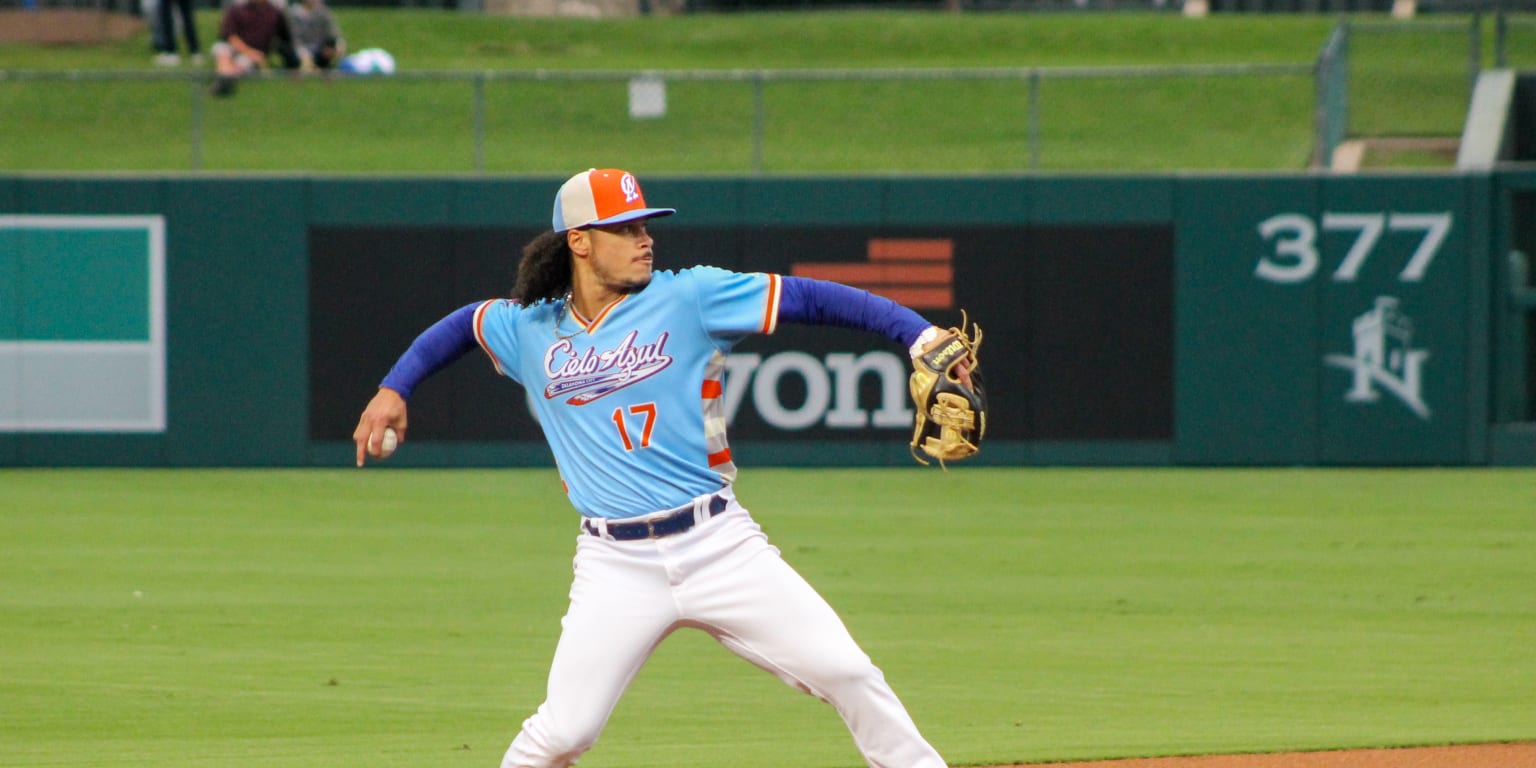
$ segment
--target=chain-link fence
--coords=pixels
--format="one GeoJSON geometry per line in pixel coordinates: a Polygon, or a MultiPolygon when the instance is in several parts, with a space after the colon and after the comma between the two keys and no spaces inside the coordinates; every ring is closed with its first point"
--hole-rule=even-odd
{"type": "Polygon", "coordinates": [[[1442,156],[1453,155],[1479,75],[1488,67],[1519,67],[1536,61],[1536,17],[1501,11],[1493,14],[1473,13],[1461,19],[1447,17],[1416,21],[1412,24],[1379,18],[1342,20],[1319,58],[1319,163],[1327,163],[1332,151],[1348,138],[1364,139],[1380,145],[1442,156]]]}
{"type": "Polygon", "coordinates": [[[1536,17],[1502,14],[1401,24],[1381,19],[1340,21],[1314,63],[1167,67],[609,72],[579,71],[405,71],[389,77],[292,78],[283,74],[244,82],[234,99],[215,99],[206,91],[208,72],[0,72],[0,168],[15,170],[444,172],[553,173],[607,156],[646,157],[649,172],[722,173],[1130,171],[1181,169],[1292,169],[1332,163],[1333,150],[1350,137],[1428,136],[1453,139],[1461,131],[1476,74],[1485,66],[1515,66],[1536,60],[1536,17]]]}
{"type": "Polygon", "coordinates": [[[1342,22],[1350,39],[1347,134],[1354,136],[1446,136],[1448,127],[1461,128],[1475,82],[1482,67],[1483,26],[1475,15],[1471,20],[1421,21],[1411,24],[1382,20],[1342,22]],[[1406,102],[1414,105],[1414,109],[1406,112],[1399,107],[1406,102]]]}
{"type": "Polygon", "coordinates": [[[558,171],[611,156],[645,157],[647,170],[691,173],[934,172],[1265,167],[1275,160],[1291,168],[1306,166],[1312,148],[1313,66],[1301,64],[1126,68],[1046,68],[889,70],[777,70],[626,72],[405,72],[389,77],[295,78],[279,76],[243,82],[235,98],[217,99],[206,93],[206,75],[155,72],[15,73],[0,78],[0,114],[30,114],[31,135],[8,135],[0,145],[0,168],[51,170],[271,170],[537,173],[558,171]]]}
{"type": "Polygon", "coordinates": [[[1526,69],[1536,68],[1536,12],[1524,14],[1498,13],[1493,23],[1494,29],[1493,38],[1492,65],[1499,68],[1526,69]]]}

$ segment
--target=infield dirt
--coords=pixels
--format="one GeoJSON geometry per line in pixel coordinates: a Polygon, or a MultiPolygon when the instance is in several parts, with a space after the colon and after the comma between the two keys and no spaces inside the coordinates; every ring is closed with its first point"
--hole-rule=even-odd
{"type": "Polygon", "coordinates": [[[1487,744],[1385,749],[1371,749],[1255,754],[1147,758],[1005,766],[994,768],[1536,768],[1536,742],[1487,744]]]}

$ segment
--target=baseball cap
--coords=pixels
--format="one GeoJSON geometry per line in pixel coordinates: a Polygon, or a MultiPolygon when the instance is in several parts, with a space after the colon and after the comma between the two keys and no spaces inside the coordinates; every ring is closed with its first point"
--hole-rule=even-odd
{"type": "Polygon", "coordinates": [[[675,208],[647,208],[639,183],[631,173],[617,169],[590,169],[572,177],[562,185],[555,200],[553,212],[553,229],[558,232],[588,227],[615,224],[639,219],[674,214],[675,208]]]}

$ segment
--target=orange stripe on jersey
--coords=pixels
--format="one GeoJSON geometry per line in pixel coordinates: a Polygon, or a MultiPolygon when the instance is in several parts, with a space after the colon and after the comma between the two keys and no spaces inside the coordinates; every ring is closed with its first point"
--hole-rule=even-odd
{"type": "Polygon", "coordinates": [[[773,334],[776,328],[779,306],[781,283],[781,276],[777,274],[767,273],[768,283],[768,293],[766,301],[764,316],[761,332],[767,334],[773,334]]]}
{"type": "Polygon", "coordinates": [[[626,298],[628,294],[624,294],[600,310],[592,320],[585,322],[587,333],[594,333],[610,312],[621,302],[626,298]]]}
{"type": "Polygon", "coordinates": [[[723,392],[723,383],[719,380],[705,379],[702,385],[702,397],[705,399],[715,399],[720,397],[723,392]]]}
{"type": "Polygon", "coordinates": [[[498,372],[504,373],[501,363],[486,341],[483,330],[484,317],[488,309],[496,300],[490,300],[482,303],[475,311],[473,318],[473,331],[476,341],[487,354],[498,372]]]}
{"type": "Polygon", "coordinates": [[[584,328],[589,324],[589,320],[578,310],[573,301],[566,299],[566,306],[572,317],[584,328]]]}
{"type": "Polygon", "coordinates": [[[731,450],[727,448],[715,453],[709,454],[708,461],[710,466],[714,466],[730,462],[731,460],[731,450]]]}

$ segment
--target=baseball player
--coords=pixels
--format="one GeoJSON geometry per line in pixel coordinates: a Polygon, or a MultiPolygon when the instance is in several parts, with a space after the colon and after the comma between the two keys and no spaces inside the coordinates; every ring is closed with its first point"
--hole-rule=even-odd
{"type": "Polygon", "coordinates": [[[829,605],[782,557],[731,490],[737,471],[726,436],[721,393],[726,354],[749,334],[770,334],[783,322],[835,325],[877,332],[919,355],[941,334],[918,314],[889,300],[840,284],[764,273],[744,274],[708,267],[656,272],[648,221],[676,211],[648,207],[635,176],[618,169],[596,169],[574,175],[557,191],[551,229],[524,247],[513,298],[469,303],[426,330],[399,359],[365,409],[354,434],[357,464],[384,456],[383,433],[390,427],[404,441],[408,400],[417,384],[478,345],[498,371],[526,387],[572,505],[581,514],[570,600],[548,678],[546,699],[526,721],[506,752],[502,768],[553,768],[573,765],[594,744],[623,691],[661,640],[680,627],[700,628],[738,655],[836,707],[868,765],[878,768],[944,768],[945,762],[919,731],[893,691],[829,605]]]}

